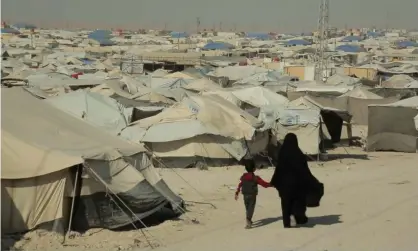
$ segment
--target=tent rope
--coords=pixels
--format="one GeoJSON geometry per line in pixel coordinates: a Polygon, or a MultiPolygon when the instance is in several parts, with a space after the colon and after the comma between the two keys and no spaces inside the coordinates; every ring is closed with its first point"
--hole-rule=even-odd
{"type": "MultiPolygon", "coordinates": [[[[175,174],[179,177],[189,186],[201,197],[204,199],[206,198],[192,185],[185,179],[179,174],[174,170],[174,168],[169,167],[166,165],[161,161],[158,158],[145,144],[144,146],[149,153],[151,153],[155,160],[161,165],[165,168],[172,170],[175,174]]],[[[213,203],[207,202],[206,203],[210,205],[215,209],[217,209],[217,208],[213,203]]]]}
{"type": "MultiPolygon", "coordinates": [[[[132,216],[137,219],[146,230],[149,235],[156,240],[162,245],[164,245],[163,242],[151,234],[148,227],[132,210],[106,183],[87,163],[84,163],[84,165],[87,169],[87,170],[91,172],[98,181],[105,185],[106,189],[110,191],[132,215],[132,216]]],[[[139,229],[144,236],[150,247],[153,249],[155,248],[154,246],[148,238],[143,229],[139,229]]],[[[129,216],[121,207],[111,196],[108,197],[112,199],[111,200],[115,202],[116,206],[121,210],[126,213],[129,218],[129,216]]],[[[131,224],[135,227],[134,228],[138,230],[138,229],[132,221],[131,220],[131,224]]]]}

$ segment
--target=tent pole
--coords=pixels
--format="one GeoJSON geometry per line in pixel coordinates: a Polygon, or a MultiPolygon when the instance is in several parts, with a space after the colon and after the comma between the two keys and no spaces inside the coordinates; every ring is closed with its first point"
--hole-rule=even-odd
{"type": "Polygon", "coordinates": [[[75,179],[72,196],[73,196],[71,206],[70,212],[70,216],[67,231],[65,235],[64,234],[64,239],[63,243],[65,243],[66,237],[70,233],[72,224],[74,208],[75,203],[76,193],[78,183],[78,179],[80,170],[80,166],[78,164],[77,169],[75,179]]]}
{"type": "MultiPolygon", "coordinates": [[[[120,197],[109,187],[108,186],[106,182],[91,168],[85,163],[84,162],[84,166],[104,185],[105,185],[106,189],[108,189],[122,204],[132,215],[135,218],[148,230],[148,226],[142,221],[120,197]]],[[[145,233],[142,229],[139,229],[142,233],[147,241],[150,247],[153,249],[156,248],[152,244],[147,237],[145,233]]],[[[148,234],[152,237],[156,239],[162,244],[164,244],[156,238],[148,232],[148,234]]],[[[117,203],[116,204],[121,210],[127,214],[117,203]]],[[[131,220],[131,224],[137,229],[134,223],[131,220]]],[[[109,197],[113,200],[112,196],[109,197]]]]}
{"type": "MultiPolygon", "coordinates": [[[[204,196],[194,187],[188,182],[185,179],[171,168],[167,166],[161,161],[158,158],[145,144],[144,147],[148,152],[152,154],[156,161],[164,167],[168,169],[169,169],[173,170],[174,173],[178,176],[195,191],[198,195],[204,199],[204,196]]],[[[207,204],[211,205],[214,209],[218,209],[217,208],[213,203],[207,202],[207,204]]]]}

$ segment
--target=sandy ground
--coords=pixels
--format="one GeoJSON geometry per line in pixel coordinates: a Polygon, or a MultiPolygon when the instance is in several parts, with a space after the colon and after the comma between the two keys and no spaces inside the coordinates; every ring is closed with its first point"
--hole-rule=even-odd
{"type": "MultiPolygon", "coordinates": [[[[159,170],[161,174],[172,189],[180,194],[187,202],[189,211],[178,220],[165,222],[157,226],[149,228],[146,233],[154,246],[159,246],[153,250],[188,251],[238,250],[247,251],[309,250],[313,251],[336,250],[340,251],[347,250],[414,250],[418,245],[418,154],[390,153],[369,153],[368,159],[360,158],[364,153],[358,148],[347,148],[348,152],[354,155],[343,158],[329,161],[320,166],[317,162],[310,162],[312,172],[325,186],[326,192],[321,207],[307,210],[310,221],[309,227],[284,229],[281,220],[280,202],[276,190],[272,188],[260,190],[255,216],[255,229],[245,230],[244,211],[242,200],[234,201],[233,194],[239,178],[243,171],[243,167],[215,168],[205,171],[191,169],[159,170]],[[212,202],[216,209],[209,205],[194,202],[212,202]]],[[[68,240],[71,246],[63,247],[48,240],[47,236],[39,238],[32,236],[30,240],[22,240],[16,244],[25,250],[63,250],[67,251],[100,250],[141,250],[150,248],[140,231],[116,233],[104,230],[100,231],[96,230],[87,235],[68,240]],[[46,241],[50,247],[38,244],[46,241]]],[[[271,177],[273,168],[256,171],[259,175],[267,180],[271,177]]],[[[341,148],[336,153],[346,153],[341,148]]]]}

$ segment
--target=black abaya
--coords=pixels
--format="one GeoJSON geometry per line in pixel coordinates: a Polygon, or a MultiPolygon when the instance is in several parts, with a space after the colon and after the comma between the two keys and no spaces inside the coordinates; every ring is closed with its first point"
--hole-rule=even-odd
{"type": "Polygon", "coordinates": [[[296,134],[288,133],[285,138],[279,153],[278,163],[270,183],[277,189],[281,198],[283,222],[285,227],[290,227],[290,218],[292,214],[294,216],[298,224],[304,224],[307,222],[306,211],[307,206],[306,201],[308,191],[315,178],[312,175],[309,169],[305,156],[299,148],[296,134]]]}

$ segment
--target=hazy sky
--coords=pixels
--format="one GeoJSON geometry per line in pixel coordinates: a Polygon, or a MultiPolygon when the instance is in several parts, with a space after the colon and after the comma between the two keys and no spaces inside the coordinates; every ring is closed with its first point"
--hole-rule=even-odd
{"type": "MultiPolygon", "coordinates": [[[[256,31],[275,31],[290,32],[309,31],[316,28],[318,17],[320,0],[1,0],[1,7],[2,20],[14,22],[19,21],[32,23],[37,25],[62,27],[69,26],[78,26],[104,28],[110,27],[121,28],[164,28],[165,23],[168,29],[175,30],[195,30],[197,17],[201,18],[201,28],[211,28],[216,24],[217,29],[221,21],[224,30],[232,29],[236,25],[237,30],[256,31]]],[[[330,25],[338,27],[368,27],[372,26],[383,27],[388,26],[394,28],[418,28],[418,0],[330,0],[330,25]]]]}

